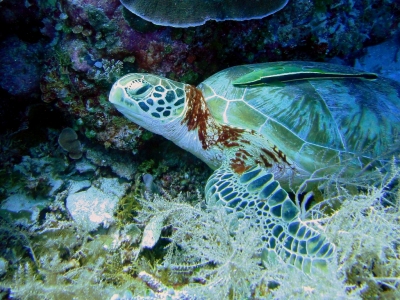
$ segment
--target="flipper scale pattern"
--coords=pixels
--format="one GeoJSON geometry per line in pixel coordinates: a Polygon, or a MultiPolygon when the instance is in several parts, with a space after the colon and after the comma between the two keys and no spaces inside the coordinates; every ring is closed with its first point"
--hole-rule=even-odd
{"type": "Polygon", "coordinates": [[[261,226],[264,233],[261,238],[265,244],[263,254],[264,260],[275,260],[280,258],[284,261],[302,270],[306,273],[310,273],[314,268],[325,269],[328,260],[332,257],[335,247],[325,236],[307,225],[299,217],[299,210],[271,173],[260,167],[256,166],[241,174],[236,174],[228,167],[222,166],[213,173],[206,184],[206,198],[208,205],[224,205],[228,212],[237,214],[239,218],[245,218],[250,219],[253,226],[261,226]]]}

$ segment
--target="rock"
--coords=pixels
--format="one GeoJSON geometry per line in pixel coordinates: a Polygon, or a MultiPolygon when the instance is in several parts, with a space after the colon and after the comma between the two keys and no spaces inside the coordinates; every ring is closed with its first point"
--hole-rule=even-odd
{"type": "Polygon", "coordinates": [[[378,45],[372,46],[366,48],[366,54],[361,58],[356,60],[355,67],[362,70],[369,72],[373,72],[384,77],[392,79],[400,82],[400,50],[399,46],[400,34],[399,36],[378,45]]]}
{"type": "Polygon", "coordinates": [[[86,150],[86,158],[94,164],[101,167],[109,166],[119,177],[125,178],[132,181],[137,170],[137,164],[133,157],[130,153],[123,153],[111,150],[107,151],[103,148],[97,147],[86,150]]]}
{"type": "Polygon", "coordinates": [[[97,168],[95,168],[97,167],[86,160],[81,160],[75,164],[75,167],[78,172],[78,173],[82,174],[83,173],[91,172],[95,172],[97,168]]]}
{"type": "Polygon", "coordinates": [[[56,194],[60,189],[63,186],[64,182],[62,179],[59,179],[49,178],[49,184],[51,188],[49,192],[48,193],[49,196],[55,196],[56,194]]]}
{"type": "Polygon", "coordinates": [[[7,272],[8,267],[8,263],[7,260],[2,257],[0,257],[0,277],[3,277],[7,272]]]}
{"type": "Polygon", "coordinates": [[[12,95],[17,95],[22,96],[27,95],[29,96],[34,93],[39,93],[39,83],[41,72],[41,67],[40,62],[37,58],[42,51],[42,46],[39,44],[29,44],[22,41],[16,37],[11,37],[1,42],[0,48],[0,72],[3,76],[0,76],[0,87],[2,88],[12,95]]]}
{"type": "Polygon", "coordinates": [[[39,215],[42,210],[48,206],[51,201],[44,199],[35,199],[31,197],[24,194],[14,194],[5,199],[2,203],[0,207],[0,216],[3,212],[9,216],[19,224],[25,225],[33,225],[38,221],[39,215]]]}
{"type": "Polygon", "coordinates": [[[116,197],[120,198],[124,196],[126,192],[129,187],[129,184],[125,183],[120,184],[118,180],[118,178],[102,178],[98,180],[99,188],[104,192],[110,195],[116,196],[116,197]]]}
{"type": "Polygon", "coordinates": [[[95,187],[90,187],[88,190],[69,195],[66,200],[66,206],[73,219],[83,230],[90,231],[94,231],[101,225],[106,228],[115,221],[113,219],[113,214],[116,208],[118,201],[117,197],[106,193],[95,187]]]}
{"type": "Polygon", "coordinates": [[[54,157],[39,157],[23,156],[21,162],[18,164],[14,165],[14,171],[19,172],[23,178],[24,176],[26,182],[23,188],[25,189],[25,193],[29,193],[33,195],[45,197],[50,196],[54,196],[62,187],[65,181],[58,177],[66,168],[66,166],[62,160],[54,157]]]}
{"type": "MultiPolygon", "coordinates": [[[[117,178],[101,178],[96,184],[97,187],[91,186],[89,189],[75,193],[70,192],[66,200],[66,206],[70,214],[74,220],[83,230],[92,231],[96,230],[101,225],[106,229],[110,224],[114,223],[114,218],[113,216],[119,200],[126,192],[129,186],[127,183],[121,184],[119,183],[117,178]]],[[[73,190],[81,189],[90,184],[91,183],[87,181],[73,183],[73,190]]]]}
{"type": "Polygon", "coordinates": [[[86,190],[91,186],[91,182],[89,180],[77,181],[71,180],[70,182],[69,191],[69,195],[79,192],[83,191],[81,190],[86,190]]]}

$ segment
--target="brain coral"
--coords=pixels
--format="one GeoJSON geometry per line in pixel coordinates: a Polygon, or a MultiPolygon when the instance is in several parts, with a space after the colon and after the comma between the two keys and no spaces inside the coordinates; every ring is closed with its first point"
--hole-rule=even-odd
{"type": "Polygon", "coordinates": [[[177,27],[186,27],[202,25],[208,20],[214,20],[218,21],[229,20],[240,20],[259,19],[271,14],[281,9],[287,4],[288,0],[196,0],[121,0],[121,3],[130,11],[144,19],[158,25],[177,27]]]}

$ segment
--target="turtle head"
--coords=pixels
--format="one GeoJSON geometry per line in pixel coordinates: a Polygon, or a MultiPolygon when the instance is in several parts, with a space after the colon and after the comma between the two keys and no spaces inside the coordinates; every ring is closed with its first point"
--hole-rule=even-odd
{"type": "Polygon", "coordinates": [[[114,83],[109,95],[109,101],[114,104],[118,111],[130,120],[146,129],[159,134],[164,135],[163,126],[177,119],[182,117],[185,105],[185,85],[181,83],[157,76],[149,74],[135,73],[131,73],[121,78],[114,83]]]}

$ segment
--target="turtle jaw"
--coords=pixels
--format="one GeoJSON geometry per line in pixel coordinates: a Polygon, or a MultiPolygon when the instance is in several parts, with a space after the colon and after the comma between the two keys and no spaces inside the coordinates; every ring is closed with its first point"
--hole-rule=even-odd
{"type": "Polygon", "coordinates": [[[112,87],[109,96],[109,101],[114,105],[116,109],[131,121],[140,125],[141,121],[144,121],[141,115],[140,109],[137,104],[133,101],[129,101],[126,97],[124,89],[116,82],[112,87]]]}

